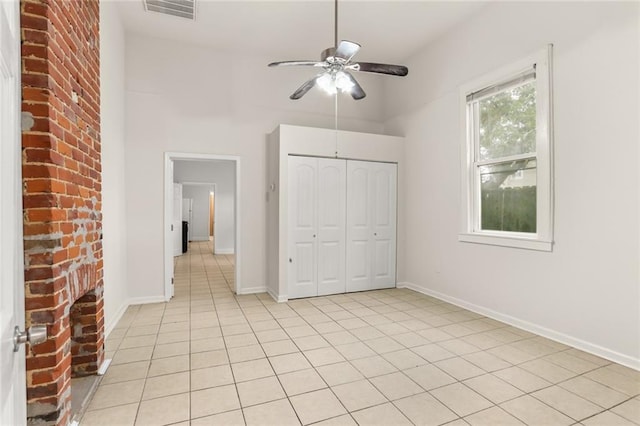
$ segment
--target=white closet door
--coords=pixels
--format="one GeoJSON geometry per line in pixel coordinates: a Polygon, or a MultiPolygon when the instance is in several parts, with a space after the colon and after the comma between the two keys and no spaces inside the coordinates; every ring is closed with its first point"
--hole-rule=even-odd
{"type": "Polygon", "coordinates": [[[318,245],[318,262],[317,266],[318,274],[318,286],[317,295],[323,295],[341,293],[346,292],[345,283],[345,250],[346,168],[346,160],[326,159],[318,159],[318,201],[317,205],[318,211],[317,237],[318,245]]]}
{"type": "Polygon", "coordinates": [[[348,161],[347,166],[347,249],[346,253],[347,263],[346,289],[348,292],[395,287],[396,251],[396,194],[397,164],[354,161],[348,161]]]}
{"type": "Polygon", "coordinates": [[[373,273],[372,289],[377,289],[395,287],[396,283],[396,235],[397,189],[397,165],[385,163],[371,163],[371,169],[372,196],[371,203],[373,238],[373,273]]]}
{"type": "Polygon", "coordinates": [[[317,204],[317,159],[311,158],[290,156],[288,160],[288,186],[289,245],[288,249],[289,257],[288,283],[289,293],[288,298],[294,298],[316,296],[318,288],[317,281],[317,246],[316,242],[317,204]]]}

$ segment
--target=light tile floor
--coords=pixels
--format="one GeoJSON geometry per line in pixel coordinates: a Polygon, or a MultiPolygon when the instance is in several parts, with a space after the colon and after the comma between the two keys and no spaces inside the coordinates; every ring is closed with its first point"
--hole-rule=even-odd
{"type": "Polygon", "coordinates": [[[341,425],[511,425],[640,425],[640,372],[636,371],[409,290],[395,289],[306,299],[277,304],[266,294],[239,296],[233,295],[233,256],[212,256],[210,243],[192,243],[188,254],[176,259],[176,296],[171,302],[130,307],[107,339],[108,357],[114,359],[85,413],[80,425],[293,425],[306,424],[341,425]]]}

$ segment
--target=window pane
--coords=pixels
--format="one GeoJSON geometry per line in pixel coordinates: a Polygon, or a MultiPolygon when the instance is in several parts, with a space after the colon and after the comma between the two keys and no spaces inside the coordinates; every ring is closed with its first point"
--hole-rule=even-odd
{"type": "Polygon", "coordinates": [[[527,159],[507,163],[480,166],[481,204],[481,229],[514,232],[536,233],[536,159],[527,159]]]}
{"type": "Polygon", "coordinates": [[[494,159],[507,156],[535,152],[536,146],[536,103],[535,80],[526,84],[508,89],[494,95],[478,101],[480,119],[479,128],[480,150],[480,160],[494,159]]]}

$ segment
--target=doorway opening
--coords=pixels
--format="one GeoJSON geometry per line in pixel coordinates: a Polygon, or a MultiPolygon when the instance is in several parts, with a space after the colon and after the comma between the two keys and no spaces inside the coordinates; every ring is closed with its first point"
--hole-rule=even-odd
{"type": "Polygon", "coordinates": [[[201,243],[206,241],[212,255],[225,256],[225,260],[232,258],[234,267],[232,273],[233,279],[232,290],[237,294],[241,284],[240,209],[240,157],[187,153],[165,153],[165,218],[164,222],[165,260],[165,300],[170,300],[174,293],[174,276],[175,260],[174,255],[181,256],[184,250],[176,251],[176,241],[183,243],[183,229],[188,229],[188,242],[201,243]],[[176,206],[178,197],[174,195],[178,186],[180,193],[180,205],[176,206]],[[182,224],[179,228],[171,224],[182,224]],[[178,239],[176,232],[181,234],[178,239]]]}

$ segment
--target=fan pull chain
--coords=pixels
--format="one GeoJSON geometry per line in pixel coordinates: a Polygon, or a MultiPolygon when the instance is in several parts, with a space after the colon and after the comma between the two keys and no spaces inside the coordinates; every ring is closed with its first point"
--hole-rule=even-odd
{"type": "Polygon", "coordinates": [[[336,93],[335,96],[335,114],[334,118],[335,134],[335,158],[338,158],[338,93],[336,93]]]}
{"type": "Polygon", "coordinates": [[[338,44],[338,0],[335,0],[334,5],[334,47],[337,48],[338,44]]]}

